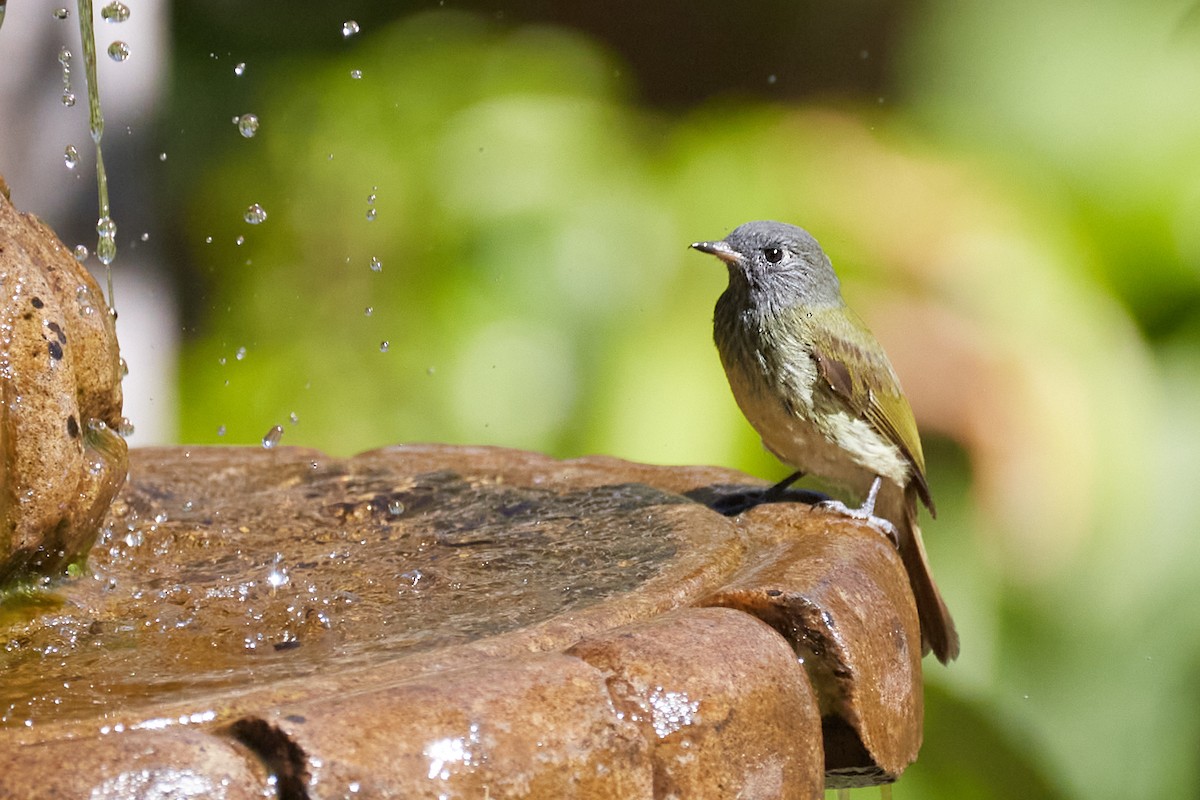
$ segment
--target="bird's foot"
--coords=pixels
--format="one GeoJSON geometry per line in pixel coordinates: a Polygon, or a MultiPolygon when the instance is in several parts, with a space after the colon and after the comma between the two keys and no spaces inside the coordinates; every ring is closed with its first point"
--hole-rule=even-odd
{"type": "Polygon", "coordinates": [[[840,501],[831,499],[821,502],[821,506],[864,522],[870,527],[891,541],[899,549],[899,534],[895,525],[887,519],[874,515],[874,509],[876,500],[881,487],[882,479],[876,475],[866,499],[860,507],[852,509],[840,501]]]}

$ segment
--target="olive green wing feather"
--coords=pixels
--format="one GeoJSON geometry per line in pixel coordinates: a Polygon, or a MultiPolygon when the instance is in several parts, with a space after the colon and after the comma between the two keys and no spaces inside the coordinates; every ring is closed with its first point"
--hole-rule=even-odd
{"type": "Polygon", "coordinates": [[[878,432],[897,446],[912,468],[914,485],[920,498],[936,517],[936,513],[926,478],[924,458],[917,427],[911,408],[902,391],[897,377],[885,354],[863,322],[847,308],[843,308],[844,314],[831,315],[830,321],[839,320],[825,329],[822,341],[813,343],[812,350],[819,374],[836,396],[844,402],[852,413],[864,419],[878,432]],[[863,368],[871,363],[874,368],[863,368]]]}

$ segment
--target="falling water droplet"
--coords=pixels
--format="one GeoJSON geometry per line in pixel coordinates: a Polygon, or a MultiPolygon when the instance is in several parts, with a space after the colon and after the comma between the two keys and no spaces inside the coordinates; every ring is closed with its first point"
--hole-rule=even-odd
{"type": "Polygon", "coordinates": [[[130,15],[130,11],[128,7],[117,0],[106,4],[101,11],[101,17],[106,21],[110,23],[121,23],[127,20],[130,15]]]}
{"type": "Polygon", "coordinates": [[[123,438],[127,438],[133,435],[135,431],[135,427],[131,421],[126,417],[122,417],[119,422],[116,428],[116,432],[123,438]]]}
{"type": "Polygon", "coordinates": [[[62,69],[62,73],[63,91],[61,97],[62,104],[66,107],[73,107],[77,98],[71,88],[71,65],[72,55],[69,49],[64,47],[59,50],[58,59],[62,69]]]}
{"type": "Polygon", "coordinates": [[[55,19],[62,20],[66,20],[69,16],[69,10],[64,7],[59,7],[54,9],[52,13],[55,19]]]}
{"type": "Polygon", "coordinates": [[[108,54],[113,61],[119,62],[123,62],[127,60],[131,53],[129,45],[122,41],[118,40],[111,43],[107,50],[108,54]]]}
{"type": "Polygon", "coordinates": [[[82,262],[86,260],[89,254],[88,248],[83,243],[75,246],[73,253],[77,261],[82,262]]]}
{"type": "Polygon", "coordinates": [[[380,272],[382,269],[382,262],[376,256],[372,256],[370,260],[370,269],[375,272],[380,272]]]}
{"type": "Polygon", "coordinates": [[[363,74],[361,70],[355,69],[350,71],[351,78],[357,80],[361,79],[363,74]]]}
{"type": "Polygon", "coordinates": [[[162,152],[159,154],[159,158],[160,162],[164,162],[166,161],[168,157],[166,152],[162,152]]]}
{"type": "Polygon", "coordinates": [[[240,62],[234,66],[234,71],[235,75],[239,77],[243,75],[246,69],[246,65],[244,62],[240,62]]]}
{"type": "Polygon", "coordinates": [[[297,424],[299,420],[298,415],[294,411],[289,413],[289,421],[293,424],[297,424]]]}
{"type": "Polygon", "coordinates": [[[267,218],[267,213],[259,204],[255,203],[248,207],[243,217],[247,223],[256,225],[264,222],[267,218]]]}
{"type": "Polygon", "coordinates": [[[342,34],[344,38],[349,38],[359,33],[360,29],[359,23],[353,20],[344,21],[342,28],[342,34]]]}
{"type": "Polygon", "coordinates": [[[224,436],[226,432],[226,426],[222,424],[218,426],[217,431],[217,436],[224,436]]]}
{"type": "Polygon", "coordinates": [[[375,208],[372,207],[367,210],[366,215],[367,221],[372,221],[376,219],[377,212],[375,208]]]}
{"type": "Polygon", "coordinates": [[[247,353],[247,349],[243,346],[239,347],[235,353],[235,358],[239,361],[243,360],[247,353]]]}
{"type": "Polygon", "coordinates": [[[365,317],[366,316],[372,316],[373,312],[373,307],[371,306],[367,306],[364,310],[365,317]]]}
{"type": "Polygon", "coordinates": [[[66,167],[73,170],[78,165],[79,155],[77,150],[73,145],[69,145],[65,148],[64,155],[64,162],[66,167]]]}
{"type": "MultiPolygon", "coordinates": [[[[92,304],[92,296],[90,291],[87,286],[81,285],[76,289],[76,301],[82,314],[86,316],[91,316],[95,314],[95,308],[92,304]]],[[[80,245],[76,249],[76,256],[78,259],[78,252],[80,245]]],[[[86,254],[86,246],[83,249],[86,254]]]]}
{"type": "Polygon", "coordinates": [[[242,246],[245,241],[245,237],[240,235],[235,239],[235,244],[238,246],[242,246]]]}
{"type": "Polygon", "coordinates": [[[240,134],[246,138],[251,138],[257,133],[259,126],[259,120],[255,114],[247,113],[233,119],[238,128],[240,134]]]}
{"type": "Polygon", "coordinates": [[[262,437],[262,447],[269,450],[278,444],[283,434],[284,430],[281,425],[275,425],[262,437]]]}
{"type": "Polygon", "coordinates": [[[385,340],[380,343],[379,351],[385,353],[389,351],[390,345],[389,341],[385,340]]]}

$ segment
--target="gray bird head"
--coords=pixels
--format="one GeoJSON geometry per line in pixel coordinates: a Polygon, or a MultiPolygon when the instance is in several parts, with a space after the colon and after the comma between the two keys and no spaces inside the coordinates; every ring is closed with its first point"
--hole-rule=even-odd
{"type": "Polygon", "coordinates": [[[829,260],[815,239],[805,230],[793,225],[772,221],[756,221],[743,224],[730,233],[724,240],[693,243],[690,247],[716,256],[727,264],[731,291],[744,297],[744,301],[765,311],[793,307],[797,305],[842,305],[840,286],[829,260]]]}

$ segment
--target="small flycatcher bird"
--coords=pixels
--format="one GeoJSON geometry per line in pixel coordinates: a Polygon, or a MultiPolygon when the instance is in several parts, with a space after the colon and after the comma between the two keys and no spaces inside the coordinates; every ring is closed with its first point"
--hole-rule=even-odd
{"type": "Polygon", "coordinates": [[[917,499],[936,514],[926,479],[923,454],[915,419],[894,371],[880,344],[857,315],[844,302],[831,263],[815,239],[800,227],[772,221],[746,222],[720,241],[695,242],[690,247],[719,257],[728,267],[729,284],[714,308],[714,339],[736,402],[769,451],[797,471],[766,492],[774,500],[797,478],[810,473],[866,498],[862,508],[850,514],[873,519],[875,514],[894,525],[898,550],[907,571],[918,611],[924,652],[932,651],[943,664],[959,656],[959,638],[951,617],[932,578],[917,522],[917,499]]]}

